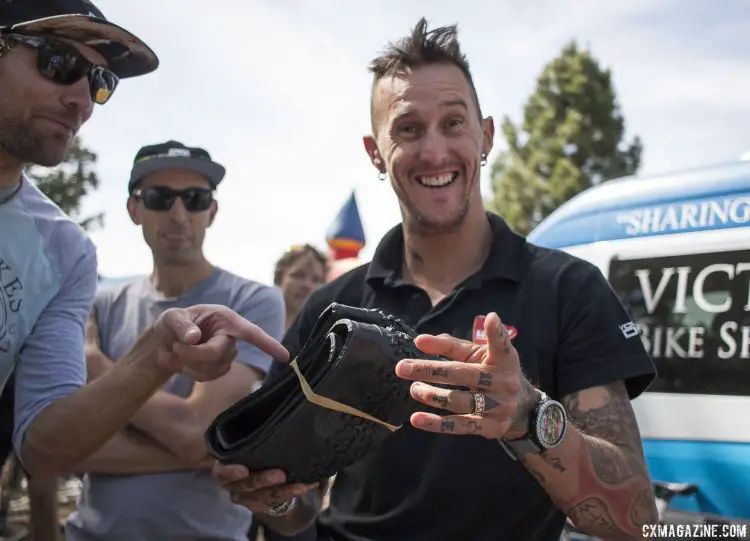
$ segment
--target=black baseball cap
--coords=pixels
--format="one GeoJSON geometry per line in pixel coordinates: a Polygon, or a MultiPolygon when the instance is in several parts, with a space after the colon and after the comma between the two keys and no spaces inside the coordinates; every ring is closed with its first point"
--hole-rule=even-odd
{"type": "Polygon", "coordinates": [[[131,194],[137,183],[145,177],[156,172],[168,169],[177,168],[192,171],[202,175],[210,182],[211,186],[215,189],[225,176],[225,168],[221,165],[212,161],[210,154],[205,149],[194,147],[188,147],[178,141],[168,141],[168,142],[147,146],[140,149],[136,155],[131,173],[128,189],[131,194]]]}
{"type": "Polygon", "coordinates": [[[143,75],[156,70],[159,64],[157,56],[143,41],[126,30],[106,20],[102,12],[88,0],[0,0],[0,35],[10,33],[41,36],[62,37],[87,45],[100,53],[107,60],[109,69],[120,78],[125,78],[143,75]]]}

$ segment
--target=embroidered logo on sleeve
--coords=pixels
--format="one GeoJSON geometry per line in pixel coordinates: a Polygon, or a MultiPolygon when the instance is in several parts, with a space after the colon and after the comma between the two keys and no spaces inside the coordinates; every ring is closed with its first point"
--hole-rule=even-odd
{"type": "Polygon", "coordinates": [[[626,323],[619,326],[620,329],[625,339],[629,339],[638,336],[639,332],[637,328],[634,323],[631,321],[626,323]]]}

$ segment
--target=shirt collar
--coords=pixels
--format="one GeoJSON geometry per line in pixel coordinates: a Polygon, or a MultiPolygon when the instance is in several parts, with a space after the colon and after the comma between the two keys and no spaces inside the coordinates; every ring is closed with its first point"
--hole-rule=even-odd
{"type": "MultiPolygon", "coordinates": [[[[487,212],[487,216],[493,233],[493,237],[489,255],[485,263],[478,273],[468,279],[465,283],[469,287],[481,284],[484,280],[499,279],[507,279],[518,283],[522,279],[528,265],[528,252],[524,249],[526,245],[525,238],[512,231],[503,219],[493,213],[487,212]]],[[[404,257],[404,241],[402,224],[399,224],[386,233],[376,249],[368,269],[366,280],[371,286],[380,281],[386,285],[394,285],[400,276],[404,257]]]]}

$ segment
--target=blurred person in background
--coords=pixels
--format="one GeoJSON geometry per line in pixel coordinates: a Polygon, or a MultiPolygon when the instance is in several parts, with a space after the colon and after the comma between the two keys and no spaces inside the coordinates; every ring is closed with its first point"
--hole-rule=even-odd
{"type": "MultiPolygon", "coordinates": [[[[251,392],[263,378],[271,363],[269,355],[251,345],[241,344],[233,354],[230,371],[213,382],[196,382],[182,374],[174,377],[135,413],[129,426],[75,468],[85,475],[78,510],[67,520],[67,541],[110,541],[208,539],[215,541],[246,541],[253,513],[231,501],[230,495],[211,482],[204,432],[216,415],[251,392]]],[[[284,333],[284,302],[278,289],[237,276],[212,264],[204,255],[204,239],[219,210],[214,194],[225,175],[225,167],[213,161],[206,150],[171,141],[142,148],[136,155],[128,186],[127,210],[133,223],[142,229],[142,234],[153,255],[152,275],[98,291],[87,334],[87,358],[90,380],[96,381],[112,370],[146,327],[167,309],[203,304],[228,306],[279,341],[284,333]]]]}
{"type": "Polygon", "coordinates": [[[286,329],[290,326],[297,316],[303,305],[312,292],[326,281],[327,261],[323,254],[310,244],[305,244],[300,246],[294,246],[283,254],[276,264],[274,272],[274,283],[283,293],[286,309],[286,329]]]}

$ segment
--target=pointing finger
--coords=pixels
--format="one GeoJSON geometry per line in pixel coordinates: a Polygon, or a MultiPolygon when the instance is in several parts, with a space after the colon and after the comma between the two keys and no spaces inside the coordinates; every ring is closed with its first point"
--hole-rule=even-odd
{"type": "Polygon", "coordinates": [[[289,358],[289,352],[277,341],[257,326],[248,321],[235,312],[231,311],[228,315],[229,328],[225,332],[252,345],[257,347],[272,357],[281,361],[287,361],[289,358]]]}

